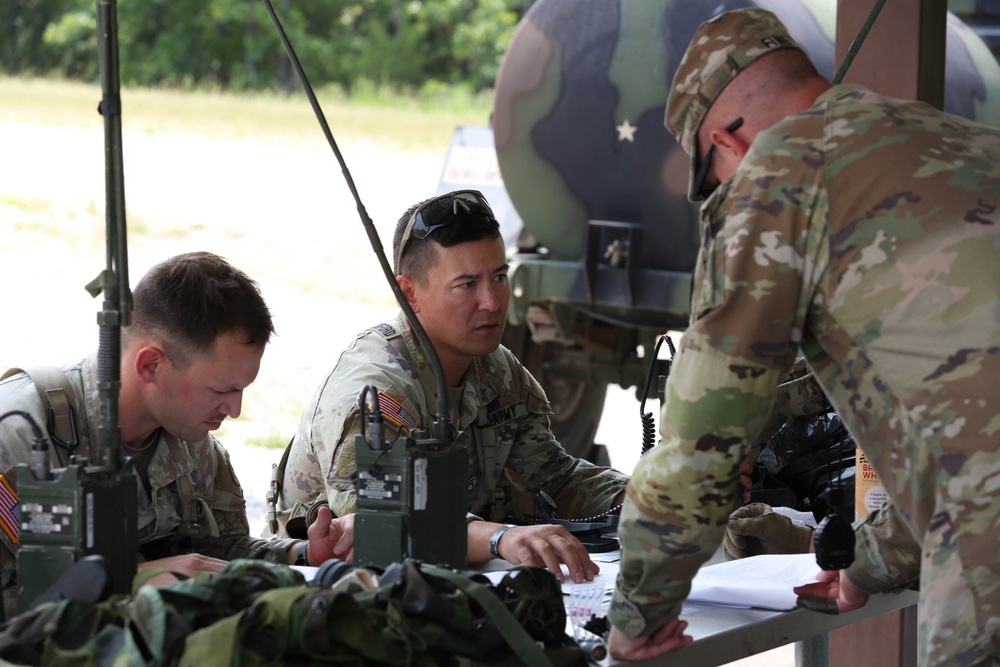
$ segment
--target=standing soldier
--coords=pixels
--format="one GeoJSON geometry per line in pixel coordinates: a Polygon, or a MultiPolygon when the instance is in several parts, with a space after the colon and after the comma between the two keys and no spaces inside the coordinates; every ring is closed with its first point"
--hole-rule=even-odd
{"type": "Polygon", "coordinates": [[[856,85],[830,86],[772,13],[754,8],[723,13],[699,27],[674,77],[665,123],[691,157],[691,200],[706,199],[701,210],[702,246],[692,302],[692,321],[673,363],[661,419],[663,443],[640,461],[630,483],[619,530],[623,551],[620,576],[609,615],[614,626],[609,648],[616,658],[642,659],[678,648],[689,641],[678,615],[694,574],[716,549],[739,497],[738,470],[771,405],[774,390],[801,349],[822,388],[887,487],[892,504],[866,519],[880,542],[859,539],[853,566],[796,591],[847,610],[863,605],[869,595],[920,577],[920,665],[981,664],[1000,659],[1000,442],[1000,132],[917,103],[885,98],[856,85]]]}

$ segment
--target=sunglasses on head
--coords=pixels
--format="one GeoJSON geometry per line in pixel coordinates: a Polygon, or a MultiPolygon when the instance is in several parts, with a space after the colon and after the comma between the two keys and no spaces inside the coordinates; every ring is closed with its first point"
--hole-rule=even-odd
{"type": "Polygon", "coordinates": [[[495,218],[490,205],[482,194],[475,190],[462,190],[435,197],[424,203],[415,210],[407,222],[400,240],[395,261],[397,276],[400,269],[400,262],[407,244],[411,238],[423,239],[436,230],[469,218],[480,217],[495,218]],[[446,202],[451,199],[450,207],[446,202]]]}
{"type": "MultiPolygon", "coordinates": [[[[714,191],[718,185],[717,184],[706,187],[705,182],[711,163],[716,146],[713,142],[709,147],[696,175],[693,187],[693,192],[702,200],[707,199],[714,191]]],[[[727,126],[724,130],[729,133],[735,132],[744,122],[743,118],[739,117],[727,126]]]]}

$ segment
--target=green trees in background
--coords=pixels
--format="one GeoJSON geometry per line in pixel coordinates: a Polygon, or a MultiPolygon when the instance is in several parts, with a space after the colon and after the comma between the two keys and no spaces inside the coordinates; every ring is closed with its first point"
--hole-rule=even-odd
{"type": "MultiPolygon", "coordinates": [[[[464,86],[475,92],[492,87],[503,52],[515,27],[532,0],[271,0],[314,87],[333,83],[348,90],[360,84],[406,89],[432,89],[436,86],[464,86]]],[[[117,0],[121,78],[124,85],[214,88],[234,90],[290,89],[298,85],[261,0],[117,0]]],[[[0,3],[0,69],[10,75],[58,76],[86,80],[98,79],[95,4],[93,0],[21,0],[0,3]]]]}

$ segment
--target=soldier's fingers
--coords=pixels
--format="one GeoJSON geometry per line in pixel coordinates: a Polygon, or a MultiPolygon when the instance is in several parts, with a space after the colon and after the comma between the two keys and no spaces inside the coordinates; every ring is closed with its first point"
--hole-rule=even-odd
{"type": "Polygon", "coordinates": [[[818,596],[804,595],[798,595],[796,603],[798,607],[822,613],[834,615],[838,613],[838,604],[836,599],[818,596]]]}
{"type": "Polygon", "coordinates": [[[733,511],[730,515],[730,521],[735,519],[746,518],[752,516],[753,508],[749,505],[745,505],[740,507],[733,511]]]}
{"type": "Polygon", "coordinates": [[[730,519],[727,525],[727,531],[734,536],[756,536],[762,533],[761,517],[749,517],[747,518],[730,519]]]}
{"type": "Polygon", "coordinates": [[[731,531],[727,531],[726,539],[732,546],[734,550],[740,552],[744,557],[747,547],[747,539],[744,535],[731,531]]]}
{"type": "Polygon", "coordinates": [[[836,600],[839,595],[840,586],[838,581],[821,581],[798,586],[793,588],[793,592],[800,597],[817,598],[822,598],[836,600]]]}
{"type": "Polygon", "coordinates": [[[673,617],[662,627],[651,635],[650,640],[651,643],[658,643],[666,640],[671,637],[679,637],[687,627],[687,622],[679,619],[679,617],[673,617]]]}
{"type": "MultiPolygon", "coordinates": [[[[560,581],[565,581],[561,566],[564,558],[549,541],[550,538],[540,540],[533,545],[533,550],[539,559],[543,562],[545,567],[555,574],[560,581]]],[[[577,571],[579,574],[579,565],[576,564],[577,571]]],[[[571,575],[574,570],[570,569],[571,575]]]]}
{"type": "Polygon", "coordinates": [[[570,578],[576,583],[594,580],[596,565],[592,563],[588,553],[579,541],[572,537],[567,540],[563,540],[557,549],[570,574],[570,578]]]}
{"type": "Polygon", "coordinates": [[[353,522],[354,515],[350,514],[339,518],[333,521],[340,534],[338,539],[334,546],[334,552],[337,556],[343,558],[342,554],[349,552],[353,554],[354,542],[353,522]]]}
{"type": "Polygon", "coordinates": [[[821,570],[816,576],[817,580],[826,582],[835,581],[839,580],[840,576],[840,570],[821,570]]]}
{"type": "Polygon", "coordinates": [[[733,548],[732,543],[724,543],[723,550],[725,559],[728,561],[741,559],[741,558],[745,557],[745,553],[743,551],[733,548]]]}

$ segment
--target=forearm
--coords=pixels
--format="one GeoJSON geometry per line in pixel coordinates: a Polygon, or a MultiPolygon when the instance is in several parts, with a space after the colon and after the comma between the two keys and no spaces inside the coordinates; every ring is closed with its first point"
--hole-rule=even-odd
{"type": "Polygon", "coordinates": [[[485,563],[494,558],[489,549],[490,541],[495,532],[505,524],[483,521],[470,521],[467,525],[468,534],[467,551],[467,560],[470,565],[485,563]]]}
{"type": "Polygon", "coordinates": [[[729,516],[739,503],[739,466],[746,456],[745,445],[769,413],[772,390],[782,370],[766,368],[743,377],[730,373],[732,359],[710,348],[706,350],[686,350],[676,359],[661,420],[663,443],[646,454],[635,468],[619,525],[622,554],[619,583],[608,618],[629,637],[650,633],[678,613],[695,573],[720,545],[729,516]]]}
{"type": "Polygon", "coordinates": [[[921,548],[893,505],[887,504],[867,517],[864,521],[855,525],[856,546],[854,563],[844,572],[852,583],[866,593],[886,592],[903,588],[913,583],[920,577],[921,548]]]}
{"type": "Polygon", "coordinates": [[[287,551],[291,550],[300,540],[288,538],[278,539],[266,539],[247,536],[214,539],[210,538],[198,541],[191,546],[194,552],[226,560],[230,560],[253,557],[264,548],[278,548],[287,551]]]}
{"type": "Polygon", "coordinates": [[[609,620],[631,638],[649,634],[672,617],[678,615],[690,588],[690,581],[701,565],[710,558],[721,538],[724,528],[705,529],[692,538],[684,531],[680,531],[664,526],[661,518],[644,515],[630,496],[623,506],[618,535],[622,548],[619,577],[608,614],[609,620]],[[687,540],[685,548],[679,548],[670,536],[679,533],[687,540]]]}

